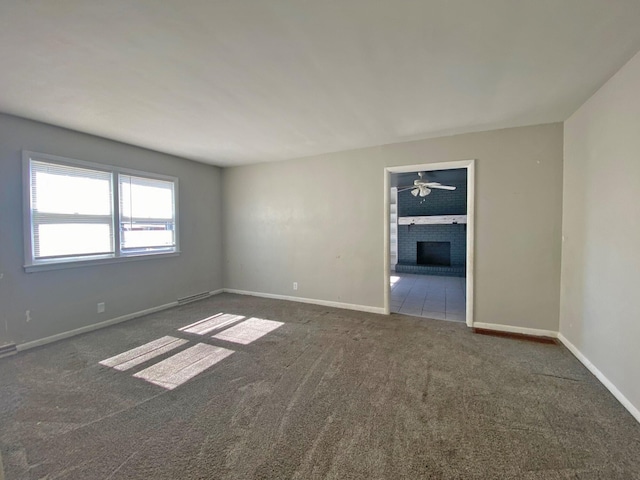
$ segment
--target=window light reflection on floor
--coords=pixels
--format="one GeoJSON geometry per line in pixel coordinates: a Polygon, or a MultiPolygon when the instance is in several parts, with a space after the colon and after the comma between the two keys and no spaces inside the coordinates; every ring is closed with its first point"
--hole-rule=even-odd
{"type": "Polygon", "coordinates": [[[222,313],[217,314],[194,323],[181,328],[178,330],[184,332],[203,335],[217,329],[222,328],[245,318],[245,316],[222,313]]]}
{"type": "Polygon", "coordinates": [[[145,369],[133,375],[134,377],[143,379],[149,382],[167,389],[172,390],[235,352],[231,350],[202,343],[200,343],[183,351],[145,369]]]}
{"type": "Polygon", "coordinates": [[[213,336],[213,338],[246,345],[251,343],[283,325],[285,323],[275,321],[257,318],[249,318],[213,336]]]}
{"type": "MultiPolygon", "coordinates": [[[[234,350],[204,343],[197,343],[134,374],[133,377],[141,379],[169,390],[174,389],[234,353],[234,350]]],[[[230,314],[222,312],[177,329],[179,332],[202,335],[218,330],[211,338],[239,344],[247,345],[275,330],[285,323],[252,317],[247,319],[242,315],[230,314]]],[[[124,371],[142,364],[179,347],[189,345],[189,340],[168,335],[99,362],[101,365],[124,371]]]]}
{"type": "Polygon", "coordinates": [[[166,336],[110,358],[103,360],[99,363],[104,366],[111,367],[120,371],[124,371],[141,364],[147,361],[172,350],[188,342],[188,340],[180,339],[170,336],[166,336]]]}

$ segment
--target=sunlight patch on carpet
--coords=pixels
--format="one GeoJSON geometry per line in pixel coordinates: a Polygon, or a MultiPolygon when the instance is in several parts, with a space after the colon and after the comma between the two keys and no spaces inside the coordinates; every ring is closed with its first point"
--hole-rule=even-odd
{"type": "Polygon", "coordinates": [[[203,372],[225,358],[234,353],[232,350],[200,343],[185,350],[139,372],[132,376],[142,379],[159,386],[171,390],[179,386],[188,380],[203,372]]]}
{"type": "Polygon", "coordinates": [[[101,365],[113,368],[120,371],[124,371],[149,360],[172,350],[188,342],[187,340],[180,339],[170,336],[166,336],[161,338],[99,362],[101,365]]]}
{"type": "Polygon", "coordinates": [[[213,338],[246,345],[251,343],[283,325],[285,323],[275,321],[257,318],[250,318],[213,336],[213,338]]]}
{"type": "Polygon", "coordinates": [[[222,313],[217,314],[194,323],[181,328],[178,330],[188,333],[202,335],[231,324],[245,318],[245,316],[222,313]]]}

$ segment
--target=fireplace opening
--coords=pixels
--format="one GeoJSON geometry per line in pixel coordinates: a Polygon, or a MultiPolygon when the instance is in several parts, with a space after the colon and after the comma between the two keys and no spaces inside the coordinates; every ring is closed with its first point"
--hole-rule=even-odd
{"type": "Polygon", "coordinates": [[[417,241],[417,264],[420,265],[447,266],[451,266],[451,242],[433,242],[417,241]]]}

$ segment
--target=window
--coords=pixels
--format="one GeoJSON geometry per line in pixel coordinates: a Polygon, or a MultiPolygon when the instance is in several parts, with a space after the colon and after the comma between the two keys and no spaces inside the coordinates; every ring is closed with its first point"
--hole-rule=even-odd
{"type": "Polygon", "coordinates": [[[25,250],[27,271],[49,268],[57,268],[61,265],[93,263],[150,255],[178,253],[176,204],[177,178],[138,172],[24,151],[25,187],[25,250]]]}
{"type": "Polygon", "coordinates": [[[120,212],[120,242],[121,252],[132,253],[174,251],[176,246],[175,235],[174,182],[152,179],[129,175],[119,174],[120,212]]]}

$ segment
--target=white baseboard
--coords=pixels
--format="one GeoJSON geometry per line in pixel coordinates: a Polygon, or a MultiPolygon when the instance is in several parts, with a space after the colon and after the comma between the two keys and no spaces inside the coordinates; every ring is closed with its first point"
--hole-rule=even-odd
{"type": "Polygon", "coordinates": [[[249,291],[225,288],[224,291],[230,293],[282,300],[332,307],[379,314],[385,314],[385,310],[384,307],[374,307],[370,306],[346,303],[323,300],[283,295],[249,291]]]}
{"type": "Polygon", "coordinates": [[[548,330],[538,329],[506,325],[489,323],[473,322],[472,328],[491,330],[503,332],[536,336],[540,337],[557,338],[559,332],[548,330]]]}
{"type": "Polygon", "coordinates": [[[17,345],[17,350],[21,351],[41,346],[50,343],[77,335],[89,332],[146,315],[177,306],[178,301],[150,308],[97,323],[89,325],[32,341],[17,345]]]}
{"type": "Polygon", "coordinates": [[[640,423],[640,410],[633,405],[618,389],[595,365],[588,360],[586,356],[561,333],[558,333],[557,337],[578,360],[604,385],[613,395],[631,414],[640,423]]]}
{"type": "MultiPolygon", "coordinates": [[[[16,346],[17,351],[22,351],[48,344],[60,340],[81,334],[86,333],[140,317],[177,306],[179,302],[173,302],[135,312],[101,322],[89,325],[36,340],[20,344],[16,346]]],[[[210,296],[218,295],[224,292],[223,288],[208,292],[210,296]]]]}

